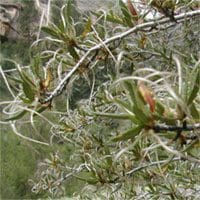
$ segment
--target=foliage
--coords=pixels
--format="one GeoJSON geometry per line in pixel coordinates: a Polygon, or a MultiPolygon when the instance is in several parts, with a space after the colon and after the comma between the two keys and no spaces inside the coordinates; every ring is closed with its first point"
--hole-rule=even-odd
{"type": "Polygon", "coordinates": [[[55,198],[66,196],[68,184],[73,180],[83,181],[84,186],[81,191],[77,190],[74,194],[75,198],[86,199],[154,199],[196,199],[199,194],[199,184],[198,186],[200,159],[199,142],[199,130],[200,72],[198,53],[199,47],[197,42],[199,33],[198,18],[190,19],[191,15],[181,17],[175,22],[169,19],[150,22],[146,21],[145,14],[141,16],[133,16],[128,6],[120,0],[116,14],[112,9],[107,13],[103,11],[95,12],[88,14],[79,13],[74,2],[70,0],[61,8],[59,20],[41,29],[47,36],[34,42],[30,49],[31,62],[29,68],[23,69],[20,65],[16,65],[19,76],[8,83],[18,85],[16,92],[10,91],[16,101],[9,102],[8,108],[9,117],[4,121],[11,121],[11,126],[16,134],[30,141],[41,144],[48,145],[46,137],[36,135],[34,139],[19,133],[19,128],[22,132],[20,123],[25,121],[32,126],[32,130],[37,133],[37,125],[42,120],[49,125],[50,145],[56,144],[62,146],[57,152],[54,147],[51,156],[40,163],[36,174],[37,180],[32,180],[32,191],[38,194],[55,198]],[[66,152],[70,152],[67,157],[66,152]]]}

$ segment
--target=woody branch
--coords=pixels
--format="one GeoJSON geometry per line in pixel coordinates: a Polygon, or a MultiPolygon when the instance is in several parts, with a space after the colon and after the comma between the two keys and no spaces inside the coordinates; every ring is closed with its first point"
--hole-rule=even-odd
{"type": "MultiPolygon", "coordinates": [[[[161,25],[167,24],[167,23],[171,22],[169,18],[162,18],[164,19],[160,19],[147,22],[139,24],[128,30],[120,34],[109,38],[103,41],[99,44],[89,49],[82,57],[72,69],[60,82],[57,86],[51,93],[47,98],[38,100],[42,103],[46,103],[52,101],[53,98],[61,94],[68,83],[71,77],[76,73],[78,69],[85,60],[86,58],[90,56],[90,54],[113,42],[117,40],[121,40],[125,38],[131,34],[140,31],[148,31],[146,30],[150,28],[150,30],[157,27],[157,28],[161,25]]],[[[185,13],[180,14],[175,16],[175,20],[178,22],[179,22],[186,19],[190,19],[193,17],[199,16],[200,14],[200,10],[194,10],[196,11],[192,11],[185,13]]]]}

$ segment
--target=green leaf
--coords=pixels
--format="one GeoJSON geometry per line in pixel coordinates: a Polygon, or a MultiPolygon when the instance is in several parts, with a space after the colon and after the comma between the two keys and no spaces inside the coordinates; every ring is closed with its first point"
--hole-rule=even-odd
{"type": "Polygon", "coordinates": [[[141,109],[136,106],[132,107],[134,108],[134,111],[136,119],[138,119],[139,123],[144,125],[148,125],[150,123],[151,119],[150,117],[145,114],[147,113],[144,113],[142,109],[141,109]]]}
{"type": "Polygon", "coordinates": [[[75,49],[75,48],[70,45],[68,46],[68,50],[71,56],[77,61],[79,60],[79,56],[75,49]]]}
{"type": "Polygon", "coordinates": [[[82,172],[84,173],[80,173],[82,174],[78,176],[74,176],[78,179],[81,180],[93,185],[97,183],[98,181],[98,180],[92,172],[82,172]]]}
{"type": "Polygon", "coordinates": [[[190,106],[190,112],[192,116],[195,120],[199,120],[200,118],[200,114],[196,107],[194,103],[193,102],[190,106]]]}
{"type": "Polygon", "coordinates": [[[119,99],[114,99],[114,102],[119,105],[119,108],[120,106],[123,110],[127,110],[132,113],[133,113],[133,110],[131,105],[126,102],[119,99]]]}
{"type": "Polygon", "coordinates": [[[34,57],[31,63],[31,68],[33,73],[34,73],[40,80],[42,76],[41,75],[41,69],[40,71],[41,67],[41,63],[39,55],[38,55],[34,57]]]}
{"type": "Polygon", "coordinates": [[[22,84],[24,93],[27,98],[30,99],[31,102],[34,101],[35,96],[35,92],[34,92],[32,87],[30,86],[31,85],[26,82],[22,82],[24,83],[22,84]]]}
{"type": "Polygon", "coordinates": [[[20,73],[20,77],[22,78],[23,82],[25,82],[29,84],[31,86],[35,88],[36,88],[36,86],[33,81],[33,80],[30,79],[28,74],[23,71],[20,71],[22,72],[18,72],[20,73]]]}
{"type": "Polygon", "coordinates": [[[132,112],[135,114],[135,118],[139,120],[140,124],[144,124],[148,125],[151,119],[149,115],[149,110],[144,106],[146,106],[140,94],[139,94],[137,86],[136,87],[135,83],[131,83],[128,81],[124,81],[125,88],[127,89],[131,99],[131,103],[133,106],[132,112]]]}
{"type": "Polygon", "coordinates": [[[164,112],[165,112],[165,108],[163,104],[161,102],[157,101],[156,102],[156,111],[159,115],[163,116],[164,112]]]}
{"type": "MultiPolygon", "coordinates": [[[[47,109],[49,107],[47,106],[42,106],[36,110],[37,113],[41,113],[47,109]]],[[[33,116],[37,116],[37,114],[35,112],[33,116]]]]}
{"type": "Polygon", "coordinates": [[[56,37],[54,38],[60,39],[60,34],[61,36],[60,32],[60,30],[59,32],[57,27],[57,29],[54,27],[47,26],[49,27],[45,26],[43,26],[41,29],[42,31],[50,35],[51,36],[56,37]]]}
{"type": "Polygon", "coordinates": [[[121,0],[119,2],[120,8],[121,6],[121,10],[124,16],[123,20],[125,20],[123,21],[127,23],[126,24],[130,27],[134,26],[133,25],[132,19],[132,15],[130,13],[125,3],[121,0]]]}
{"type": "Polygon", "coordinates": [[[124,101],[122,101],[118,99],[114,99],[114,102],[117,103],[120,108],[124,110],[127,114],[128,116],[129,114],[129,119],[133,122],[137,124],[138,122],[137,118],[135,116],[134,110],[132,108],[129,104],[124,101]]]}
{"type": "Polygon", "coordinates": [[[23,110],[23,111],[16,115],[9,118],[6,118],[5,121],[10,121],[17,120],[23,117],[28,111],[27,110],[23,110]]]}
{"type": "Polygon", "coordinates": [[[200,86],[200,69],[199,67],[197,73],[195,69],[194,72],[196,73],[191,73],[195,76],[194,78],[192,77],[191,76],[192,80],[194,80],[192,88],[189,96],[187,101],[187,105],[190,105],[196,97],[198,94],[200,86]]]}
{"type": "Polygon", "coordinates": [[[22,103],[29,104],[33,102],[29,99],[25,97],[21,96],[19,98],[24,102],[22,103]]]}
{"type": "Polygon", "coordinates": [[[72,16],[71,18],[72,14],[73,4],[72,0],[68,0],[68,1],[63,11],[64,19],[65,17],[66,27],[68,24],[72,24],[72,16]]]}
{"type": "Polygon", "coordinates": [[[17,78],[13,77],[13,75],[9,76],[11,75],[7,75],[9,79],[13,80],[14,82],[22,84],[23,82],[23,81],[17,78]]]}
{"type": "Polygon", "coordinates": [[[112,9],[106,16],[106,20],[110,22],[118,24],[125,25],[125,24],[121,18],[113,13],[112,9]]]}
{"type": "Polygon", "coordinates": [[[36,85],[34,83],[29,77],[28,74],[23,71],[18,71],[20,76],[22,80],[22,83],[23,91],[25,95],[31,102],[34,101],[35,95],[37,91],[36,85]]]}
{"type": "Polygon", "coordinates": [[[84,29],[82,35],[84,38],[90,31],[91,33],[92,27],[91,29],[92,23],[91,17],[88,17],[88,19],[86,23],[85,24],[84,29]]]}
{"type": "Polygon", "coordinates": [[[134,127],[130,129],[125,132],[120,134],[113,138],[112,137],[112,141],[116,142],[118,141],[122,141],[130,139],[134,139],[136,135],[138,135],[141,131],[143,128],[143,126],[138,126],[134,127]]]}
{"type": "Polygon", "coordinates": [[[141,108],[145,106],[145,103],[141,95],[140,94],[136,85],[134,82],[130,83],[130,81],[124,81],[124,84],[127,91],[128,91],[131,98],[131,103],[139,108],[141,108]]]}

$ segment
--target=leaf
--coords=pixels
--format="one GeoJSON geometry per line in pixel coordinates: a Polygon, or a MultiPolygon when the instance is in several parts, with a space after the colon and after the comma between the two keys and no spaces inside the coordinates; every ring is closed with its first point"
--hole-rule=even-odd
{"type": "Polygon", "coordinates": [[[23,81],[19,79],[14,77],[11,75],[12,76],[8,75],[8,78],[16,82],[17,83],[18,83],[22,84],[23,82],[23,81]]]}
{"type": "Polygon", "coordinates": [[[37,91],[36,85],[34,83],[24,71],[18,71],[20,76],[22,80],[22,83],[23,91],[25,95],[30,101],[30,104],[33,100],[34,102],[35,95],[37,91]]]}
{"type": "Polygon", "coordinates": [[[23,85],[23,91],[25,95],[28,99],[30,99],[31,102],[34,101],[35,95],[35,93],[30,85],[31,84],[26,83],[28,82],[23,82],[22,87],[23,85]]]}
{"type": "Polygon", "coordinates": [[[5,121],[10,121],[17,120],[23,117],[27,112],[27,110],[23,110],[23,111],[16,115],[9,118],[6,118],[5,121]]]}
{"type": "Polygon", "coordinates": [[[148,126],[152,120],[151,118],[144,113],[142,109],[138,108],[137,106],[133,106],[134,111],[136,119],[138,119],[139,123],[145,125],[147,125],[148,126]]]}
{"type": "Polygon", "coordinates": [[[122,141],[130,139],[134,139],[135,137],[135,136],[139,134],[143,128],[143,126],[138,126],[134,127],[125,132],[121,134],[116,136],[117,137],[112,138],[112,141],[116,142],[118,141],[122,141]]]}
{"type": "Polygon", "coordinates": [[[67,8],[65,13],[66,15],[65,16],[67,20],[67,22],[71,23],[72,21],[72,17],[71,19],[72,13],[73,4],[72,0],[68,0],[66,8],[67,8]]]}
{"type": "Polygon", "coordinates": [[[84,30],[82,34],[83,37],[87,37],[86,36],[90,31],[91,33],[92,27],[91,29],[92,23],[91,17],[89,17],[84,27],[84,30]]]}
{"type": "Polygon", "coordinates": [[[127,91],[128,91],[132,101],[131,103],[134,104],[136,103],[135,95],[134,91],[134,87],[135,83],[131,83],[128,81],[124,81],[124,85],[127,91]]]}
{"type": "Polygon", "coordinates": [[[133,106],[133,111],[135,115],[135,117],[139,120],[140,124],[144,124],[148,125],[151,120],[151,117],[149,115],[149,109],[148,111],[146,107],[145,109],[145,105],[144,100],[143,100],[141,95],[139,94],[138,89],[135,84],[136,83],[130,83],[129,81],[125,81],[124,83],[125,87],[128,91],[131,98],[131,99],[133,106]]]}
{"type": "Polygon", "coordinates": [[[26,82],[33,87],[36,88],[36,86],[34,82],[32,82],[34,81],[30,79],[28,74],[23,71],[20,72],[20,77],[22,78],[23,82],[26,82]]]}
{"type": "Polygon", "coordinates": [[[165,111],[165,107],[164,106],[161,102],[157,101],[156,100],[156,104],[155,108],[156,106],[156,111],[159,115],[163,116],[163,115],[165,111]]]}
{"type": "Polygon", "coordinates": [[[98,181],[98,180],[92,172],[83,172],[85,173],[80,173],[82,174],[78,176],[74,176],[78,179],[81,180],[93,185],[97,183],[98,181]]]}
{"type": "Polygon", "coordinates": [[[133,116],[134,115],[132,107],[133,106],[124,101],[118,99],[114,99],[114,102],[118,104],[118,106],[128,113],[129,114],[133,116]]]}
{"type": "Polygon", "coordinates": [[[20,76],[23,82],[22,83],[23,91],[25,95],[31,102],[34,101],[35,95],[37,91],[36,86],[33,81],[29,78],[28,74],[27,74],[23,71],[19,71],[20,76]]]}
{"type": "Polygon", "coordinates": [[[113,13],[112,9],[106,16],[106,20],[110,22],[122,25],[127,25],[123,22],[122,18],[121,18],[113,13]]]}
{"type": "Polygon", "coordinates": [[[41,63],[39,55],[38,55],[34,57],[31,63],[31,68],[34,74],[40,79],[41,79],[41,74],[40,67],[41,63]]]}
{"type": "Polygon", "coordinates": [[[192,77],[191,76],[192,80],[194,80],[192,88],[189,96],[187,101],[187,105],[190,105],[196,97],[199,91],[200,85],[200,67],[197,72],[195,71],[197,70],[193,71],[197,73],[194,74],[195,77],[194,78],[192,77]]]}
{"type": "Polygon", "coordinates": [[[132,27],[133,26],[132,17],[127,7],[123,1],[121,0],[119,2],[119,4],[121,8],[122,13],[124,16],[123,20],[124,20],[129,27],[132,27]]]}
{"type": "MultiPolygon", "coordinates": [[[[47,109],[48,108],[50,107],[47,106],[42,106],[36,110],[37,113],[41,113],[47,109]]],[[[38,116],[35,112],[33,116],[38,116]]]]}
{"type": "Polygon", "coordinates": [[[192,116],[195,120],[199,120],[200,118],[200,114],[196,107],[194,103],[193,102],[190,106],[190,112],[192,116]]]}
{"type": "Polygon", "coordinates": [[[68,50],[70,54],[76,61],[79,60],[79,56],[78,53],[77,53],[75,48],[70,45],[68,46],[68,50]]]}
{"type": "MultiPolygon", "coordinates": [[[[118,24],[123,25],[125,26],[126,24],[126,22],[125,24],[121,17],[118,16],[114,14],[112,10],[110,10],[108,14],[106,16],[106,21],[107,21],[118,24]]],[[[101,14],[101,12],[97,13],[92,11],[90,12],[98,18],[104,13],[101,14]]]]}
{"type": "Polygon", "coordinates": [[[29,104],[33,102],[29,99],[25,97],[21,96],[19,98],[24,102],[22,103],[29,104]]]}
{"type": "Polygon", "coordinates": [[[43,26],[41,29],[42,31],[58,39],[60,39],[60,31],[59,33],[58,29],[57,29],[54,27],[47,26],[49,27],[45,26],[43,26]]]}

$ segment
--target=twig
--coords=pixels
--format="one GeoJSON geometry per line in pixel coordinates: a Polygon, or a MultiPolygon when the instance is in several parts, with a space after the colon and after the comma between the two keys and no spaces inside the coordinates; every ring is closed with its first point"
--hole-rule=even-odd
{"type": "Polygon", "coordinates": [[[71,170],[73,171],[67,174],[63,177],[56,181],[54,184],[56,186],[60,185],[61,183],[72,176],[74,176],[74,174],[76,174],[80,172],[86,168],[86,164],[81,164],[78,168],[71,170]]]}
{"type": "Polygon", "coordinates": [[[155,132],[170,131],[193,131],[197,129],[200,129],[200,123],[198,123],[196,124],[183,126],[169,125],[155,125],[153,128],[153,129],[155,132]]]}
{"type": "MultiPolygon", "coordinates": [[[[76,72],[81,65],[88,56],[94,51],[96,51],[100,49],[106,45],[113,42],[117,40],[120,40],[128,36],[133,33],[137,32],[138,31],[142,31],[146,29],[147,28],[149,28],[165,24],[170,22],[170,19],[168,18],[164,18],[162,19],[148,22],[136,25],[136,26],[126,31],[121,34],[114,36],[103,41],[103,43],[97,45],[89,49],[82,57],[73,68],[60,82],[51,94],[46,98],[42,100],[41,98],[40,101],[42,103],[46,103],[50,101],[55,97],[61,94],[65,87],[68,83],[71,76],[76,73],[76,72]]],[[[197,11],[192,11],[175,16],[176,21],[177,20],[189,18],[200,15],[200,10],[195,10],[197,11]]]]}
{"type": "Polygon", "coordinates": [[[151,166],[163,164],[168,163],[170,161],[171,162],[178,161],[181,159],[177,157],[175,158],[174,158],[170,160],[169,159],[160,161],[153,162],[145,165],[140,166],[131,170],[132,171],[127,172],[126,175],[131,175],[136,172],[149,167],[151,166]]]}
{"type": "Polygon", "coordinates": [[[184,160],[189,160],[187,161],[193,162],[199,164],[200,164],[200,159],[198,159],[194,157],[192,157],[188,155],[186,155],[176,150],[171,148],[164,143],[159,136],[155,134],[152,132],[150,132],[151,134],[163,148],[164,149],[168,152],[179,157],[184,160]]]}

